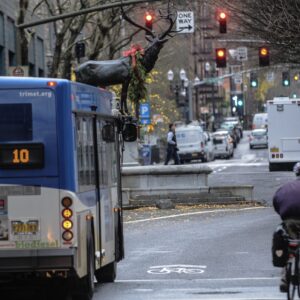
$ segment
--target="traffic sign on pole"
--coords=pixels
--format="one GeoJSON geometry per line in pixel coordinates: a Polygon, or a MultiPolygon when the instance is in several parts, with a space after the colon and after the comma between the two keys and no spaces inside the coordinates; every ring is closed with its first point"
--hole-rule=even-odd
{"type": "Polygon", "coordinates": [[[243,83],[242,74],[240,73],[236,73],[234,77],[234,80],[235,84],[242,84],[243,83]]]}
{"type": "Polygon", "coordinates": [[[145,119],[150,119],[150,103],[141,103],[140,106],[140,118],[145,119]]]}
{"type": "Polygon", "coordinates": [[[237,51],[236,56],[238,61],[247,61],[248,59],[248,51],[247,47],[239,47],[235,50],[237,51]]]}
{"type": "Polygon", "coordinates": [[[177,28],[178,33],[194,33],[194,26],[195,28],[194,21],[194,12],[192,11],[178,11],[177,14],[177,18],[176,22],[177,28]]]}

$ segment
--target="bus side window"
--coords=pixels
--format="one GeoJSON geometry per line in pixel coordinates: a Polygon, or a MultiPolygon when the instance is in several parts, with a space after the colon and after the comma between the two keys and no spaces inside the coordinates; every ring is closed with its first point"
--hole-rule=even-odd
{"type": "Polygon", "coordinates": [[[95,159],[94,156],[93,135],[93,131],[92,118],[86,117],[76,117],[77,139],[77,154],[78,174],[78,178],[79,192],[89,191],[95,188],[95,168],[94,163],[95,159]]]}
{"type": "Polygon", "coordinates": [[[102,128],[105,123],[101,120],[97,120],[97,133],[98,153],[99,169],[100,181],[100,185],[103,186],[108,186],[108,179],[109,155],[107,147],[107,143],[103,141],[102,134],[102,128]]]}

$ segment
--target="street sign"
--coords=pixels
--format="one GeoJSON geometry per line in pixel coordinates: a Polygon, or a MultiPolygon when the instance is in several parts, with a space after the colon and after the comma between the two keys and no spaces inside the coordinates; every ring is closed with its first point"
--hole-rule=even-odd
{"type": "Polygon", "coordinates": [[[274,72],[268,72],[266,78],[267,76],[267,81],[271,83],[272,82],[274,82],[274,72]]]}
{"type": "Polygon", "coordinates": [[[242,79],[242,74],[240,73],[236,73],[234,76],[234,80],[235,84],[242,84],[243,80],[242,79]]]}
{"type": "Polygon", "coordinates": [[[177,28],[178,33],[194,33],[194,26],[195,28],[194,21],[194,12],[192,11],[178,11],[177,14],[177,18],[176,22],[177,28]]]}
{"type": "Polygon", "coordinates": [[[248,59],[248,51],[247,47],[239,47],[235,50],[237,51],[236,56],[237,60],[240,61],[247,61],[248,59]]]}
{"type": "Polygon", "coordinates": [[[21,77],[28,77],[29,73],[29,71],[28,66],[16,66],[12,67],[9,67],[9,72],[8,72],[10,76],[21,77]]]}
{"type": "Polygon", "coordinates": [[[144,118],[146,119],[140,119],[140,124],[143,125],[150,125],[151,124],[151,120],[148,118],[144,118]]]}
{"type": "Polygon", "coordinates": [[[140,118],[145,119],[150,119],[150,103],[141,103],[140,106],[140,118]]]}

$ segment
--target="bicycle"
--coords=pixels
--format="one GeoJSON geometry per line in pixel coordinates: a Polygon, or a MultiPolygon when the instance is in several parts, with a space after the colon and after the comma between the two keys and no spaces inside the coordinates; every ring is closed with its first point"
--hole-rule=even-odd
{"type": "Polygon", "coordinates": [[[297,289],[298,296],[300,299],[300,271],[299,267],[300,251],[300,240],[290,239],[288,239],[288,252],[289,256],[288,261],[286,267],[287,292],[287,299],[289,300],[293,300],[295,296],[296,290],[297,289]]]}

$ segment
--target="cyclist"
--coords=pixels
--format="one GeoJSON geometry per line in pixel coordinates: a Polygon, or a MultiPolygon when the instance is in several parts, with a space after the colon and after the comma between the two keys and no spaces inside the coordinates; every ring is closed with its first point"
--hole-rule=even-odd
{"type": "MultiPolygon", "coordinates": [[[[274,196],[273,201],[273,205],[275,210],[280,216],[283,222],[283,225],[288,234],[290,238],[295,239],[299,238],[300,230],[300,161],[294,167],[294,172],[297,178],[297,180],[287,183],[278,189],[274,196]]],[[[284,267],[282,275],[280,286],[280,292],[287,292],[287,281],[286,276],[285,269],[284,267]]]]}

